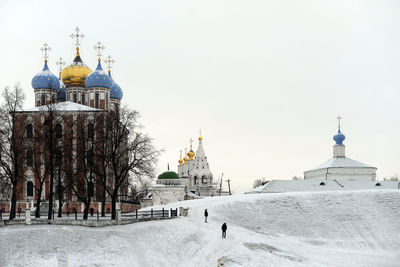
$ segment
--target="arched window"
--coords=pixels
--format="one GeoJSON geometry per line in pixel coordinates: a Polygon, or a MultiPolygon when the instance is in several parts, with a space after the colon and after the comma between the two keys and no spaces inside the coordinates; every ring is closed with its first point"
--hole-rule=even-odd
{"type": "Polygon", "coordinates": [[[89,138],[93,138],[94,136],[94,127],[93,123],[89,123],[88,126],[88,136],[89,138]]]}
{"type": "Polygon", "coordinates": [[[94,165],[93,164],[93,154],[92,150],[88,150],[87,153],[87,164],[90,166],[94,165]]]}
{"type": "Polygon", "coordinates": [[[34,166],[33,165],[33,153],[32,149],[28,148],[26,152],[26,165],[30,167],[34,166]]]}
{"type": "Polygon", "coordinates": [[[207,178],[206,176],[202,176],[202,183],[205,184],[206,184],[208,179],[207,178]]]}
{"type": "Polygon", "coordinates": [[[45,94],[41,94],[41,105],[45,105],[46,103],[45,102],[45,98],[46,98],[45,94]]]}
{"type": "Polygon", "coordinates": [[[33,138],[33,126],[32,124],[28,124],[26,127],[26,134],[27,138],[33,138]]]}
{"type": "Polygon", "coordinates": [[[95,95],[95,108],[99,108],[99,93],[96,92],[95,95]]]}
{"type": "Polygon", "coordinates": [[[194,176],[194,184],[197,185],[198,184],[198,180],[197,176],[194,176]]]}
{"type": "Polygon", "coordinates": [[[56,124],[55,129],[55,134],[56,138],[62,138],[62,128],[61,124],[57,123],[59,124],[56,124]]]}
{"type": "Polygon", "coordinates": [[[27,183],[27,196],[29,197],[33,197],[33,182],[29,181],[27,183]]]}

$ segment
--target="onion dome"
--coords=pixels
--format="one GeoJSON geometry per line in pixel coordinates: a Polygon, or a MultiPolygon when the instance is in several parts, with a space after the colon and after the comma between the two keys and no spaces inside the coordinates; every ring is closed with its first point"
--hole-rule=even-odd
{"type": "Polygon", "coordinates": [[[89,74],[92,73],[92,70],[84,64],[80,56],[79,52],[79,48],[77,46],[76,51],[76,55],[72,63],[70,64],[62,70],[61,75],[62,81],[65,85],[67,87],[77,86],[78,87],[84,87],[85,85],[85,81],[89,74]]]}
{"type": "Polygon", "coordinates": [[[170,170],[164,172],[158,176],[158,179],[180,179],[178,174],[176,172],[172,171],[168,171],[170,170]]]}
{"type": "Polygon", "coordinates": [[[184,153],[185,156],[183,160],[184,160],[185,164],[187,163],[189,159],[188,160],[187,153],[187,148],[185,148],[185,155],[184,153]]]}
{"type": "Polygon", "coordinates": [[[192,159],[193,161],[195,154],[193,150],[192,151],[192,146],[190,150],[187,154],[187,155],[191,161],[192,159]]]}
{"type": "Polygon", "coordinates": [[[340,127],[339,129],[338,127],[338,132],[333,138],[333,139],[336,143],[336,145],[343,145],[343,141],[345,140],[345,135],[341,133],[340,127]]]}
{"type": "Polygon", "coordinates": [[[66,101],[66,88],[64,84],[61,80],[61,77],[60,79],[59,77],[60,87],[57,93],[57,100],[62,101],[66,101]]]}
{"type": "Polygon", "coordinates": [[[45,63],[42,71],[35,75],[32,80],[32,87],[35,89],[47,89],[58,90],[60,86],[58,78],[50,71],[47,64],[47,60],[45,60],[45,63]]]}
{"type": "Polygon", "coordinates": [[[113,99],[121,100],[123,96],[123,94],[122,90],[118,84],[113,80],[111,76],[111,72],[109,70],[109,75],[111,78],[113,82],[113,85],[111,86],[110,93],[110,98],[113,99]]]}
{"type": "Polygon", "coordinates": [[[113,81],[111,77],[105,73],[101,66],[101,62],[99,59],[98,64],[96,70],[91,73],[86,79],[85,84],[86,84],[86,88],[98,87],[110,89],[113,85],[113,81]]]}
{"type": "Polygon", "coordinates": [[[180,159],[178,161],[180,166],[181,165],[183,164],[182,155],[182,150],[180,150],[180,159]]]}

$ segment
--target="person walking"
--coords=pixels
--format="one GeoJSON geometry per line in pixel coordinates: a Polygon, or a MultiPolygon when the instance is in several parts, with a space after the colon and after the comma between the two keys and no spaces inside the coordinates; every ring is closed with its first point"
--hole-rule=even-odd
{"type": "Polygon", "coordinates": [[[226,234],[227,226],[226,222],[224,222],[221,228],[222,230],[222,238],[226,238],[226,234]]]}
{"type": "Polygon", "coordinates": [[[208,213],[207,209],[205,209],[204,213],[205,219],[205,223],[207,223],[208,213]]]}

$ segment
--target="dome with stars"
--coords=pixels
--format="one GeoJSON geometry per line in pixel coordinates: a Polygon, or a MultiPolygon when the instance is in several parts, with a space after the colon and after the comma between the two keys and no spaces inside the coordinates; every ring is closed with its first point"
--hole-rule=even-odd
{"type": "Polygon", "coordinates": [[[86,79],[85,84],[86,84],[86,88],[99,87],[110,89],[113,85],[113,81],[111,77],[104,72],[101,65],[101,61],[99,59],[98,64],[96,70],[89,75],[86,79]]]}
{"type": "Polygon", "coordinates": [[[47,89],[58,90],[60,87],[59,79],[50,71],[47,64],[47,60],[46,60],[42,71],[35,75],[32,80],[32,86],[35,90],[38,89],[47,89]]]}
{"type": "MultiPolygon", "coordinates": [[[[120,86],[113,80],[113,84],[110,91],[110,98],[113,99],[121,100],[123,96],[123,92],[120,86]]],[[[111,75],[111,72],[109,72],[109,75],[112,79],[111,75]]]]}

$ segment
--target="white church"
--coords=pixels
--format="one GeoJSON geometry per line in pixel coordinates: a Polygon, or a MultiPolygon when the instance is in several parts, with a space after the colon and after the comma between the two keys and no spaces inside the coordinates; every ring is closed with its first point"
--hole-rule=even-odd
{"type": "Polygon", "coordinates": [[[358,190],[381,189],[398,189],[400,185],[398,181],[376,181],[376,174],[377,168],[357,161],[345,156],[345,146],[343,143],[346,137],[341,131],[340,120],[342,118],[338,117],[339,122],[337,134],[332,138],[335,142],[333,149],[333,157],[325,162],[311,169],[304,172],[304,180],[273,180],[263,185],[246,192],[247,193],[278,193],[282,192],[311,191],[358,190]]]}
{"type": "Polygon", "coordinates": [[[193,150],[191,141],[189,153],[185,148],[185,155],[182,159],[182,150],[178,162],[178,172],[168,170],[160,174],[156,180],[156,184],[152,186],[151,191],[146,198],[141,200],[142,206],[163,205],[174,202],[191,199],[198,198],[222,195],[228,195],[229,193],[221,190],[217,185],[217,181],[214,180],[203,145],[203,138],[201,132],[198,139],[199,143],[196,153],[193,150]]]}

